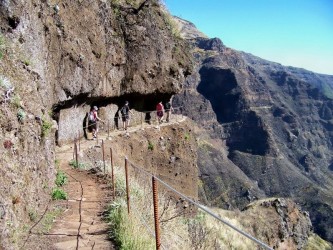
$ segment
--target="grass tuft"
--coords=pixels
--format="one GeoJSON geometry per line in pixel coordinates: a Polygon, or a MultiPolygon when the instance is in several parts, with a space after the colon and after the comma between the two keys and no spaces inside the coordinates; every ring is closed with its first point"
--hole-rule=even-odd
{"type": "Polygon", "coordinates": [[[63,190],[59,188],[55,188],[52,190],[52,194],[51,195],[53,200],[67,200],[67,193],[63,190]]]}
{"type": "Polygon", "coordinates": [[[148,150],[149,150],[153,151],[154,149],[154,144],[150,141],[148,141],[148,150]]]}
{"type": "Polygon", "coordinates": [[[17,114],[17,118],[19,122],[23,122],[26,117],[26,114],[24,110],[22,109],[18,109],[17,114]]]}
{"type": "Polygon", "coordinates": [[[48,136],[49,133],[52,127],[52,123],[44,118],[42,120],[42,130],[41,134],[43,138],[44,137],[48,136]]]}
{"type": "Polygon", "coordinates": [[[71,166],[75,169],[87,169],[88,167],[86,163],[79,162],[78,165],[74,159],[70,161],[69,164],[71,166]]]}
{"type": "Polygon", "coordinates": [[[67,175],[63,172],[62,171],[58,171],[56,175],[55,185],[56,183],[57,187],[60,187],[66,184],[68,179],[67,175]]]}
{"type": "Polygon", "coordinates": [[[3,57],[5,52],[6,42],[4,37],[0,32],[0,61],[3,57]]]}
{"type": "MultiPolygon", "coordinates": [[[[110,231],[109,236],[116,244],[119,249],[133,250],[142,249],[155,249],[154,238],[144,230],[142,223],[137,216],[128,215],[126,199],[125,184],[125,179],[123,175],[119,176],[118,174],[116,181],[116,186],[118,197],[115,201],[111,203],[108,207],[106,219],[109,224],[110,231]]],[[[143,200],[143,193],[137,189],[137,185],[131,181],[131,195],[133,199],[143,200]]],[[[141,216],[145,217],[146,210],[141,211],[142,207],[139,207],[140,213],[142,212],[141,216]]],[[[117,173],[121,170],[116,169],[117,173]]]]}
{"type": "Polygon", "coordinates": [[[8,78],[5,77],[0,75],[0,88],[4,89],[6,91],[12,88],[12,85],[8,78]]]}
{"type": "Polygon", "coordinates": [[[37,220],[37,212],[33,210],[30,210],[28,214],[29,218],[31,222],[36,222],[37,220]]]}

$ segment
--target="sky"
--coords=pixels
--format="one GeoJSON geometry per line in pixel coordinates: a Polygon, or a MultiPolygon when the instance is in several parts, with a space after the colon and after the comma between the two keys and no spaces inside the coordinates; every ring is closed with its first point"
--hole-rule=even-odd
{"type": "Polygon", "coordinates": [[[177,16],[194,23],[199,30],[211,38],[216,37],[220,38],[226,46],[234,49],[250,53],[261,58],[280,63],[286,66],[293,66],[307,69],[315,72],[333,75],[333,0],[163,0],[171,14],[177,16]]]}

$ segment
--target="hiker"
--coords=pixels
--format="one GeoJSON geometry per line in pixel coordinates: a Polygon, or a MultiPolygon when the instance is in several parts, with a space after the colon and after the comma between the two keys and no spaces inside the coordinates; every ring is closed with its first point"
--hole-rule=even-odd
{"type": "Polygon", "coordinates": [[[129,106],[129,102],[127,100],[124,105],[120,110],[121,115],[123,123],[123,129],[126,130],[127,130],[127,129],[129,125],[129,113],[133,114],[130,110],[129,106]]]}
{"type": "Polygon", "coordinates": [[[93,135],[93,139],[97,138],[98,127],[97,122],[98,121],[104,122],[103,121],[103,120],[99,118],[97,113],[98,109],[97,106],[93,106],[88,114],[88,129],[93,135]]]}
{"type": "Polygon", "coordinates": [[[114,119],[115,129],[119,130],[119,115],[120,109],[118,109],[115,114],[114,119]]]}
{"type": "Polygon", "coordinates": [[[159,124],[163,122],[164,111],[164,107],[161,101],[157,104],[156,108],[158,121],[159,124]]]}
{"type": "Polygon", "coordinates": [[[165,105],[166,118],[166,122],[169,122],[170,121],[171,113],[172,112],[174,111],[172,105],[171,106],[171,101],[168,101],[165,105]]]}

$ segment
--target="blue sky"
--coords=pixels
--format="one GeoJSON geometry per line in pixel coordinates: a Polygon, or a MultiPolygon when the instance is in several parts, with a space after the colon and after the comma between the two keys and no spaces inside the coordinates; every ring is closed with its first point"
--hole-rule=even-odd
{"type": "Polygon", "coordinates": [[[226,46],[239,50],[251,53],[262,58],[280,63],[287,66],[292,66],[304,68],[315,72],[333,75],[333,0],[163,0],[167,7],[172,14],[192,22],[196,25],[198,29],[210,37],[217,37],[221,39],[226,46]]]}

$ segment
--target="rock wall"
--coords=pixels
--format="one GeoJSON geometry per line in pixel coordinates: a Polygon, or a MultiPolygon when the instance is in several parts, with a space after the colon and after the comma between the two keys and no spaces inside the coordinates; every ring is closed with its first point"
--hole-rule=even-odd
{"type": "MultiPolygon", "coordinates": [[[[198,179],[197,156],[197,146],[191,122],[181,122],[166,126],[161,126],[159,130],[154,126],[136,131],[128,136],[121,134],[114,136],[105,142],[105,148],[112,147],[114,158],[114,164],[117,166],[124,166],[124,160],[125,156],[138,167],[145,169],[149,172],[154,174],[185,195],[196,200],[198,199],[198,179]]],[[[139,179],[144,177],[147,182],[152,181],[144,174],[131,167],[131,171],[134,171],[139,179]]],[[[109,150],[106,150],[106,158],[109,159],[109,150]]],[[[91,148],[90,153],[94,155],[94,150],[91,148]]],[[[161,189],[164,190],[163,185],[159,185],[161,189]]],[[[173,193],[169,191],[170,194],[174,195],[173,193]]],[[[93,159],[93,157],[87,157],[93,159]]]]}
{"type": "MultiPolygon", "coordinates": [[[[185,42],[175,34],[168,15],[157,0],[133,1],[111,0],[63,1],[56,6],[56,1],[17,0],[19,1],[0,1],[0,75],[1,107],[0,114],[1,120],[0,143],[1,164],[0,197],[0,248],[13,249],[22,248],[22,240],[27,231],[25,224],[29,225],[33,222],[31,215],[40,215],[45,211],[54,182],[55,168],[54,164],[55,158],[54,154],[56,121],[59,127],[57,140],[61,143],[72,140],[90,106],[95,105],[113,110],[114,105],[120,106],[126,99],[138,110],[153,110],[160,99],[165,100],[181,89],[184,78],[191,71],[191,61],[185,42]]],[[[113,116],[106,111],[104,115],[108,118],[113,116]]]]}
{"type": "Polygon", "coordinates": [[[312,229],[312,225],[308,213],[304,211],[291,200],[290,199],[276,198],[270,198],[272,199],[260,200],[255,202],[246,207],[243,213],[244,220],[253,220],[254,224],[252,226],[257,235],[264,240],[274,249],[288,249],[292,250],[305,249],[309,237],[312,229]]]}

